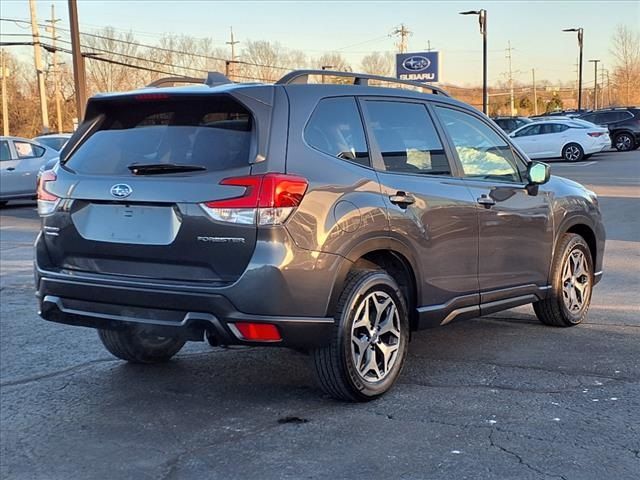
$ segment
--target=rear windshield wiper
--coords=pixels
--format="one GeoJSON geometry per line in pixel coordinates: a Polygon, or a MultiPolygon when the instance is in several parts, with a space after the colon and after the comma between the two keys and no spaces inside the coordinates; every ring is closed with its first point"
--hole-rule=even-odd
{"type": "Polygon", "coordinates": [[[206,167],[195,165],[178,164],[164,163],[159,163],[157,164],[132,164],[127,167],[134,175],[148,175],[161,174],[185,172],[200,171],[206,170],[206,167]]]}

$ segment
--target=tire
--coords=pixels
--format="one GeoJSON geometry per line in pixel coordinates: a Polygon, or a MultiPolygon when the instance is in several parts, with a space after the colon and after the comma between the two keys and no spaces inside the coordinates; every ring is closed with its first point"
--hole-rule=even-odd
{"type": "Polygon", "coordinates": [[[391,388],[400,374],[407,354],[409,335],[408,313],[405,299],[394,279],[382,270],[358,270],[351,273],[347,279],[336,309],[334,330],[330,344],[325,347],[314,349],[311,355],[316,376],[323,391],[336,399],[348,401],[369,401],[383,394],[391,388]],[[369,315],[364,314],[369,307],[369,315]]]}
{"type": "Polygon", "coordinates": [[[590,303],[594,281],[592,256],[588,245],[581,236],[574,234],[565,234],[562,238],[557,249],[552,268],[552,287],[549,297],[533,304],[534,310],[539,320],[546,325],[561,327],[567,327],[574,326],[580,323],[586,318],[590,303]],[[577,261],[581,262],[582,269],[575,269],[577,261]],[[573,291],[574,297],[566,293],[573,291]],[[567,271],[572,277],[567,279],[567,271]],[[573,285],[582,285],[579,287],[573,285]],[[585,273],[577,275],[581,272],[585,273]]]}
{"type": "Polygon", "coordinates": [[[562,152],[562,158],[566,161],[573,162],[577,162],[582,160],[584,156],[584,151],[582,147],[576,143],[569,143],[563,147],[562,152]]]}
{"type": "Polygon", "coordinates": [[[633,135],[629,133],[623,132],[615,136],[614,145],[617,151],[629,151],[634,150],[637,146],[633,135]]]}
{"type": "Polygon", "coordinates": [[[134,327],[120,330],[110,330],[98,329],[99,337],[105,347],[110,353],[116,357],[131,363],[151,364],[158,363],[163,363],[168,361],[181,350],[185,343],[184,339],[173,337],[161,337],[147,333],[143,327],[134,327]]]}

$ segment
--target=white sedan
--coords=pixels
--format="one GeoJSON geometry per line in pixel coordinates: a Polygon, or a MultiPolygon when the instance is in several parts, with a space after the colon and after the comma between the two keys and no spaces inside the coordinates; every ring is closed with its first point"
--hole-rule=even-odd
{"type": "Polygon", "coordinates": [[[531,159],[544,158],[562,158],[567,161],[579,161],[601,151],[609,149],[611,145],[608,129],[584,122],[580,122],[572,120],[545,120],[523,126],[509,134],[512,139],[531,159]]]}

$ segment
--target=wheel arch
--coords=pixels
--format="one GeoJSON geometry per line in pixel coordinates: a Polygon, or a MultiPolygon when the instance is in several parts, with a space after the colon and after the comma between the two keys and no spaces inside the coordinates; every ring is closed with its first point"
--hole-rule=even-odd
{"type": "Polygon", "coordinates": [[[380,268],[390,274],[397,282],[405,296],[408,310],[411,329],[415,330],[417,326],[417,307],[421,292],[420,288],[418,265],[411,251],[401,242],[389,237],[371,239],[359,244],[351,250],[342,263],[336,276],[329,301],[327,311],[327,315],[333,315],[347,276],[354,269],[380,268]]]}

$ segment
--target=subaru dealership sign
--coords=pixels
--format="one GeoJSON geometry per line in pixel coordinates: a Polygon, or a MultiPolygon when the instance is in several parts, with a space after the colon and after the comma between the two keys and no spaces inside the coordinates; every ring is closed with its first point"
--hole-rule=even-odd
{"type": "Polygon", "coordinates": [[[415,81],[420,82],[438,82],[439,64],[438,52],[430,52],[396,54],[396,75],[398,79],[415,81]]]}

